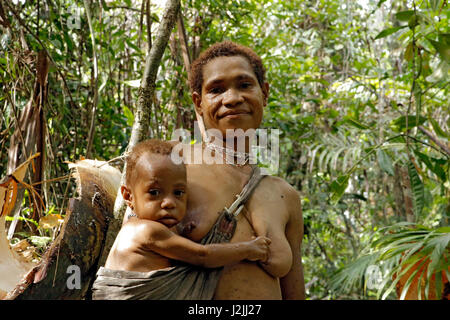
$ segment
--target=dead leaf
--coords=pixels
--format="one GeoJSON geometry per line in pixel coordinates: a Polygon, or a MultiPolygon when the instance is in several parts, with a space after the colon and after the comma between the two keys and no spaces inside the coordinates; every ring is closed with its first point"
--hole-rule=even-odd
{"type": "Polygon", "coordinates": [[[7,176],[4,180],[0,181],[0,217],[8,215],[14,207],[17,193],[17,183],[23,183],[28,164],[36,157],[39,156],[39,152],[30,157],[18,167],[15,170],[11,175],[7,176]]]}
{"type": "Polygon", "coordinates": [[[10,246],[17,252],[23,251],[27,249],[27,248],[31,246],[31,245],[26,238],[13,245],[10,246]]]}
{"type": "Polygon", "coordinates": [[[36,255],[35,253],[36,249],[35,247],[30,247],[30,248],[22,252],[20,252],[20,255],[28,262],[32,262],[36,255]]]}
{"type": "Polygon", "coordinates": [[[49,214],[45,216],[40,218],[39,223],[39,225],[41,228],[48,229],[55,227],[57,227],[61,222],[62,224],[64,220],[61,215],[57,214],[49,214]]]}

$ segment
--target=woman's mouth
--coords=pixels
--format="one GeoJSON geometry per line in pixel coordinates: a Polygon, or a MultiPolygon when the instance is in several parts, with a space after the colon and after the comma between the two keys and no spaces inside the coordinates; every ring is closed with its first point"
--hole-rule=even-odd
{"type": "Polygon", "coordinates": [[[221,118],[236,119],[245,115],[246,115],[250,114],[247,112],[241,111],[243,112],[226,112],[219,117],[221,118]]]}

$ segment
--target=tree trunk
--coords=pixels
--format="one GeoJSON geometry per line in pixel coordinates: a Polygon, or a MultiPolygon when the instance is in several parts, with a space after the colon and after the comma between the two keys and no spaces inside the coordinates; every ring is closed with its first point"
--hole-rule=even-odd
{"type": "MultiPolygon", "coordinates": [[[[158,28],[156,38],[146,58],[146,63],[139,91],[139,95],[137,107],[134,116],[134,122],[130,140],[126,151],[131,150],[136,144],[148,137],[153,97],[155,90],[155,83],[158,70],[164,51],[166,47],[172,30],[175,24],[178,14],[180,6],[180,0],[168,0],[164,12],[163,17],[158,28]]],[[[120,193],[118,193],[114,208],[114,218],[109,222],[106,238],[105,245],[100,258],[100,265],[103,265],[111,248],[117,234],[120,229],[126,208],[126,206],[120,193]]],[[[124,182],[126,174],[126,167],[125,165],[122,174],[122,182],[124,182]]]]}

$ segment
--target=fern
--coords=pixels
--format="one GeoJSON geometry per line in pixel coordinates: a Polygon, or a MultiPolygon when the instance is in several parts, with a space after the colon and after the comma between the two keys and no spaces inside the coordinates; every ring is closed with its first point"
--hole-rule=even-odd
{"type": "Polygon", "coordinates": [[[410,180],[412,193],[414,213],[417,220],[419,218],[422,212],[424,205],[425,200],[424,193],[424,186],[412,161],[408,161],[408,172],[410,180]]]}

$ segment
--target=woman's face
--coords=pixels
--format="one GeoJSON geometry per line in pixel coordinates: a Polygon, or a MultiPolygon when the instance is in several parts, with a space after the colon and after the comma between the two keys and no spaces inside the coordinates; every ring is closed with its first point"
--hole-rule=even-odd
{"type": "Polygon", "coordinates": [[[219,129],[224,137],[227,129],[257,129],[262,121],[263,109],[266,104],[268,89],[268,83],[264,84],[263,89],[259,84],[256,76],[250,64],[246,58],[242,56],[224,56],[215,58],[207,63],[203,68],[203,77],[202,90],[201,94],[194,92],[193,97],[197,112],[202,116],[207,129],[219,129]]]}

